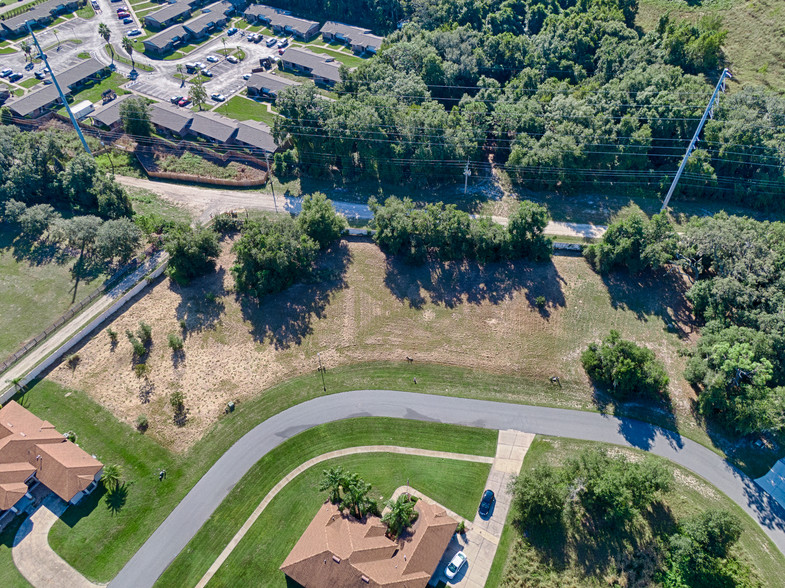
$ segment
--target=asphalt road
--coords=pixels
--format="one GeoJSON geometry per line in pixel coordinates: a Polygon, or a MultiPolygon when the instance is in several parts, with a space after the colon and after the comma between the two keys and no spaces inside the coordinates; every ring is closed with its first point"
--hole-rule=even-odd
{"type": "Polygon", "coordinates": [[[126,565],[110,584],[111,588],[141,588],[151,586],[194,535],[250,467],[270,451],[287,439],[318,424],[356,417],[393,417],[455,424],[494,429],[514,429],[526,432],[611,443],[639,448],[664,457],[690,470],[721,490],[756,520],[781,551],[785,552],[785,511],[751,479],[728,464],[719,456],[703,446],[677,434],[636,420],[619,418],[593,413],[442,396],[379,390],[361,390],[320,397],[287,409],[258,425],[235,443],[210,469],[126,565]]]}

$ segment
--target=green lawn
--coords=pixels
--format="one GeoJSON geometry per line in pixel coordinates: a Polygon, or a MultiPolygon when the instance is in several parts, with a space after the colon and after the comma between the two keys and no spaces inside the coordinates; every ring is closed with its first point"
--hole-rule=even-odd
{"type": "MultiPolygon", "coordinates": [[[[319,426],[304,432],[283,444],[260,461],[251,469],[160,579],[157,585],[195,585],[269,490],[287,473],[308,459],[341,448],[361,445],[390,444],[414,446],[419,448],[489,456],[495,455],[497,432],[493,431],[393,419],[360,418],[319,426]]],[[[386,498],[409,477],[411,485],[468,518],[472,517],[489,470],[489,465],[444,460],[412,458],[417,465],[390,467],[402,455],[360,456],[339,460],[345,468],[360,472],[359,463],[367,465],[362,474],[386,498]],[[433,481],[419,466],[425,462],[436,465],[423,468],[438,473],[433,481]],[[460,487],[460,480],[452,477],[454,472],[464,479],[464,487],[460,487]],[[449,490],[457,482],[460,489],[449,490]]],[[[263,535],[267,520],[291,521],[292,525],[280,547],[284,551],[263,584],[275,578],[274,572],[314,513],[322,498],[313,492],[303,493],[303,485],[313,485],[312,481],[328,466],[326,462],[310,469],[287,486],[252,529],[251,534],[263,535]],[[309,505],[294,524],[294,513],[276,514],[277,509],[291,510],[292,499],[308,500],[309,505]]],[[[280,529],[262,539],[265,545],[282,536],[280,529]]],[[[243,554],[249,547],[249,537],[238,545],[237,553],[243,554]]],[[[239,582],[239,578],[232,577],[231,582],[239,582]]]]}
{"type": "MultiPolygon", "coordinates": [[[[128,65],[132,65],[132,61],[124,50],[118,49],[118,45],[111,45],[114,49],[114,60],[128,65]]],[[[151,66],[134,62],[134,65],[137,70],[144,71],[154,71],[151,66]]],[[[112,53],[109,47],[109,44],[105,44],[104,49],[108,56],[112,57],[112,53]]],[[[116,73],[112,73],[113,76],[118,75],[127,82],[128,80],[116,73]]]]}
{"type": "MultiPolygon", "coordinates": [[[[324,467],[340,466],[358,474],[373,485],[374,495],[388,498],[397,486],[405,485],[408,478],[410,485],[465,517],[472,518],[489,472],[490,465],[399,455],[359,455],[329,461],[310,469],[291,482],[270,504],[254,524],[210,582],[210,586],[226,586],[257,585],[286,587],[287,582],[279,567],[315,514],[323,500],[323,495],[316,490],[324,467]]],[[[195,582],[185,582],[183,577],[173,576],[179,586],[192,586],[195,582]]],[[[161,579],[160,586],[173,585],[161,579]]]]}
{"type": "Polygon", "coordinates": [[[76,11],[75,14],[83,19],[87,20],[93,18],[95,15],[95,11],[92,6],[90,2],[86,2],[84,6],[76,11]]]}
{"type": "Polygon", "coordinates": [[[0,55],[6,55],[13,54],[17,52],[13,47],[1,47],[0,50],[0,55]]]}
{"type": "Polygon", "coordinates": [[[0,585],[4,588],[31,588],[31,586],[23,576],[18,571],[13,561],[11,550],[13,543],[14,537],[19,527],[25,518],[19,515],[9,526],[0,533],[0,585]]]}
{"type": "Polygon", "coordinates": [[[307,48],[315,53],[324,54],[334,58],[349,67],[356,67],[367,61],[365,58],[359,57],[350,51],[337,51],[328,49],[324,47],[324,44],[317,45],[308,43],[304,44],[298,43],[293,43],[292,46],[295,47],[299,46],[307,48]]]}
{"type": "MultiPolygon", "coordinates": [[[[127,176],[142,178],[146,178],[143,169],[135,155],[126,151],[117,149],[113,149],[111,153],[106,152],[94,157],[100,169],[104,172],[127,176]]],[[[130,192],[127,187],[126,190],[130,192]]]]}
{"type": "MultiPolygon", "coordinates": [[[[734,548],[735,554],[757,569],[757,575],[765,586],[781,586],[781,578],[785,577],[785,558],[752,518],[717,489],[683,468],[670,464],[675,470],[675,482],[671,491],[665,494],[663,502],[665,506],[648,518],[668,534],[675,532],[674,522],[710,508],[721,508],[731,511],[740,518],[744,531],[738,545],[734,548]]],[[[591,547],[570,545],[554,540],[547,556],[541,554],[527,541],[521,538],[519,530],[512,524],[514,513],[511,509],[487,583],[488,586],[536,586],[543,588],[562,586],[600,587],[609,585],[598,565],[593,574],[584,575],[574,561],[585,561],[595,555],[591,547]]],[[[540,463],[561,464],[568,457],[587,447],[613,447],[598,443],[538,436],[530,447],[522,468],[529,469],[540,463]]],[[[628,450],[638,454],[638,450],[628,450]]]]}
{"type": "MultiPolygon", "coordinates": [[[[73,281],[69,272],[74,259],[66,259],[61,263],[48,261],[52,253],[48,247],[38,246],[31,250],[26,246],[16,247],[10,243],[14,234],[4,228],[0,233],[0,361],[13,352],[25,341],[39,333],[69,308],[73,297],[73,281]]],[[[80,282],[76,299],[80,300],[101,285],[104,276],[100,276],[87,283],[80,282]]]]}
{"type": "Polygon", "coordinates": [[[269,111],[266,103],[262,102],[257,102],[239,95],[236,95],[226,102],[218,106],[215,111],[232,118],[239,120],[251,120],[260,121],[265,123],[272,127],[276,115],[269,111]]]}
{"type": "Polygon", "coordinates": [[[126,188],[132,203],[133,209],[136,214],[145,215],[154,214],[178,222],[185,222],[189,223],[193,221],[193,216],[186,208],[170,203],[151,191],[140,188],[126,188]]]}
{"type": "Polygon", "coordinates": [[[29,89],[30,88],[40,83],[42,83],[42,80],[38,80],[40,79],[34,77],[30,77],[30,78],[24,80],[18,83],[18,85],[22,86],[29,89]]]}
{"type": "Polygon", "coordinates": [[[77,56],[78,58],[83,59],[90,59],[91,55],[87,52],[80,52],[77,56]]]}
{"type": "MultiPolygon", "coordinates": [[[[103,92],[108,89],[114,90],[118,96],[119,95],[130,93],[126,90],[122,90],[120,86],[130,81],[120,73],[115,72],[99,81],[93,82],[87,87],[74,95],[71,104],[77,104],[84,100],[88,100],[92,102],[96,102],[101,99],[103,92]]],[[[65,113],[65,109],[61,108],[58,112],[65,113]]]]}

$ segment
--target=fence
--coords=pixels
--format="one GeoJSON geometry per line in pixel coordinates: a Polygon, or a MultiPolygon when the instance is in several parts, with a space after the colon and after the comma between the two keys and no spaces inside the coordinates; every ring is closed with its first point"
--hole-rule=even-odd
{"type": "Polygon", "coordinates": [[[3,392],[0,396],[0,404],[4,403],[11,399],[16,392],[18,387],[23,387],[35,379],[79,343],[105,320],[112,315],[147,286],[152,280],[160,276],[166,268],[168,257],[147,276],[143,278],[131,289],[121,297],[108,309],[73,336],[23,377],[19,382],[3,392]]]}

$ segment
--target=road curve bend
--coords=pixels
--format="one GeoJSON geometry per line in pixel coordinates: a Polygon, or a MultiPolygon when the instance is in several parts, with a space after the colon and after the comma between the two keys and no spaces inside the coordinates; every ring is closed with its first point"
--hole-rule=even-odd
{"type": "Polygon", "coordinates": [[[292,407],[266,420],[248,432],[221,456],[131,559],[110,584],[110,588],[143,588],[151,586],[196,533],[230,491],[254,463],[287,439],[316,425],[355,417],[389,417],[446,423],[493,429],[514,429],[531,433],[603,442],[647,450],[686,468],[717,487],[756,520],[781,551],[785,554],[785,511],[755,482],[709,449],[676,433],[640,421],[595,413],[454,397],[381,390],[359,390],[319,397],[292,407]]]}

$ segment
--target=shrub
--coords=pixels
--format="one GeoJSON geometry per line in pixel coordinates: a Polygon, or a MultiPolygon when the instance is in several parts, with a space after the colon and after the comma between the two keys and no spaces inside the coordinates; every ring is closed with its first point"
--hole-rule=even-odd
{"type": "Polygon", "coordinates": [[[183,349],[183,339],[178,335],[171,332],[168,336],[168,344],[170,348],[174,351],[179,351],[183,349]]]}
{"type": "Polygon", "coordinates": [[[138,358],[144,356],[147,351],[146,347],[141,342],[132,331],[126,329],[126,335],[128,339],[132,346],[134,355],[138,358]]]}
{"type": "Polygon", "coordinates": [[[187,324],[185,319],[184,318],[179,320],[179,325],[180,327],[184,332],[187,328],[187,324]]]}
{"type": "Polygon", "coordinates": [[[176,412],[180,412],[184,407],[184,396],[182,390],[176,390],[171,393],[169,401],[171,406],[176,412]]]}
{"type": "Polygon", "coordinates": [[[172,279],[181,284],[187,284],[193,279],[212,271],[214,267],[214,261],[220,253],[220,248],[217,234],[212,230],[203,228],[195,230],[184,225],[166,236],[165,243],[165,248],[170,257],[167,272],[172,279]]]}
{"type": "Polygon", "coordinates": [[[118,336],[117,332],[110,328],[107,328],[107,333],[109,337],[112,344],[113,344],[117,343],[118,337],[118,336]]]}
{"type": "Polygon", "coordinates": [[[213,229],[220,234],[225,234],[238,232],[241,228],[244,222],[238,218],[227,213],[223,213],[216,216],[213,220],[213,229]]]}
{"type": "Polygon", "coordinates": [[[136,376],[138,378],[146,377],[149,374],[150,370],[149,366],[145,363],[139,363],[134,365],[133,369],[136,376]]]}
{"type": "Polygon", "coordinates": [[[138,327],[137,334],[139,338],[143,344],[149,344],[152,340],[152,330],[151,326],[144,322],[140,322],[138,327]]]}
{"type": "Polygon", "coordinates": [[[142,414],[137,417],[136,422],[136,427],[140,432],[144,432],[148,429],[149,425],[148,416],[142,414]]]}
{"type": "Polygon", "coordinates": [[[297,225],[302,232],[318,243],[321,249],[327,248],[330,244],[339,239],[348,226],[347,220],[336,212],[331,202],[323,193],[317,192],[304,196],[302,204],[302,210],[297,219],[297,225]]]}
{"type": "Polygon", "coordinates": [[[79,364],[81,360],[80,355],[78,354],[71,354],[67,359],[67,364],[69,368],[73,371],[74,371],[79,364]]]}
{"type": "Polygon", "coordinates": [[[591,343],[581,356],[583,366],[590,378],[614,396],[622,400],[634,396],[643,396],[654,397],[667,391],[669,380],[663,364],[656,359],[653,352],[630,341],[623,340],[617,331],[611,330],[609,336],[604,339],[601,344],[591,343]]]}
{"type": "Polygon", "coordinates": [[[64,435],[65,438],[75,444],[77,440],[77,436],[75,432],[71,430],[68,430],[64,435]]]}
{"type": "Polygon", "coordinates": [[[543,296],[539,296],[535,298],[535,302],[536,306],[541,309],[546,307],[546,298],[543,296]]]}
{"type": "Polygon", "coordinates": [[[461,520],[458,525],[456,529],[456,533],[461,534],[465,534],[466,530],[465,523],[465,521],[461,520]]]}

